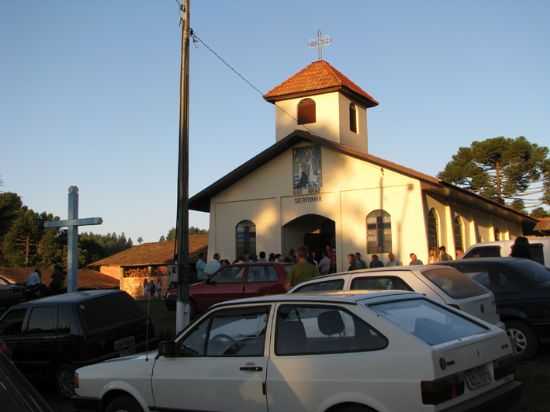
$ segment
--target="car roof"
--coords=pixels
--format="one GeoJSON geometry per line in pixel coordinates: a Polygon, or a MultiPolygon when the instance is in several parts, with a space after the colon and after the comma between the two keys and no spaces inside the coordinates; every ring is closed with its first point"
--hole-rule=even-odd
{"type": "Polygon", "coordinates": [[[303,285],[309,283],[313,283],[320,280],[326,280],[332,278],[346,276],[351,276],[361,274],[367,274],[383,272],[400,272],[398,271],[406,272],[428,270],[440,268],[445,268],[444,264],[429,264],[427,265],[394,266],[375,268],[357,269],[355,270],[329,274],[325,275],[317,276],[305,282],[300,283],[298,286],[303,285]]]}
{"type": "Polygon", "coordinates": [[[538,263],[532,260],[525,259],[521,258],[509,257],[481,257],[477,258],[467,258],[453,261],[449,261],[444,263],[446,265],[476,264],[500,263],[501,264],[519,264],[523,263],[527,260],[531,262],[538,263]]]}
{"type": "Polygon", "coordinates": [[[22,308],[37,305],[60,304],[72,304],[79,303],[97,298],[99,297],[125,293],[117,289],[106,289],[102,290],[91,290],[74,292],[61,294],[37,299],[15,305],[14,308],[22,308]]]}
{"type": "Polygon", "coordinates": [[[400,297],[408,295],[414,297],[422,297],[422,295],[413,292],[396,290],[355,290],[351,291],[334,291],[319,293],[303,293],[271,295],[232,300],[219,303],[212,307],[217,308],[225,306],[259,303],[276,303],[299,302],[333,303],[356,304],[360,302],[382,298],[394,297],[398,296],[400,297]]]}

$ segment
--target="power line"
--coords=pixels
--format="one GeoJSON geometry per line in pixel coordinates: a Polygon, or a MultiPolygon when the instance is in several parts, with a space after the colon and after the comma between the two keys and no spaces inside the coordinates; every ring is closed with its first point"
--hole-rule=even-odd
{"type": "MultiPolygon", "coordinates": [[[[209,45],[203,40],[197,34],[192,28],[191,30],[191,36],[194,43],[200,43],[209,51],[224,65],[231,71],[236,75],[263,98],[264,92],[243,74],[239,71],[209,45]]],[[[287,111],[281,107],[275,104],[276,109],[277,109],[284,113],[298,123],[297,118],[287,111]]],[[[299,125],[309,132],[313,132],[303,125],[299,125]]]]}

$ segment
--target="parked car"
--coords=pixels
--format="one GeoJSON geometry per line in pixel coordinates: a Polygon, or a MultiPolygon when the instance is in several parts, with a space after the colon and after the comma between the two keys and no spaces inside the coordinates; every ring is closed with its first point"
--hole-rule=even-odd
{"type": "Polygon", "coordinates": [[[514,343],[519,355],[525,358],[532,358],[537,352],[539,344],[550,342],[550,270],[538,263],[528,259],[510,258],[478,258],[444,263],[456,268],[484,286],[492,290],[495,296],[497,308],[502,320],[505,322],[508,333],[514,343]]]}
{"type": "Polygon", "coordinates": [[[466,312],[503,328],[504,326],[498,315],[494,297],[491,291],[473,281],[456,269],[438,265],[426,265],[424,266],[394,267],[360,270],[318,277],[295,286],[289,293],[308,293],[322,291],[349,290],[397,290],[414,291],[422,294],[439,303],[446,304],[466,312]]]}
{"type": "Polygon", "coordinates": [[[73,372],[77,367],[109,358],[132,353],[139,349],[146,349],[147,327],[151,336],[153,330],[147,324],[145,315],[134,300],[124,292],[114,290],[102,291],[97,290],[58,295],[18,304],[6,311],[0,319],[0,336],[9,348],[13,360],[25,375],[31,378],[55,379],[59,392],[67,397],[73,394],[73,372]]]}
{"type": "Polygon", "coordinates": [[[0,351],[0,403],[2,412],[53,412],[48,404],[32,385],[21,373],[8,357],[0,351]]]}
{"type": "Polygon", "coordinates": [[[174,340],[161,343],[158,353],[130,357],[77,369],[75,379],[78,383],[76,402],[80,410],[100,407],[107,412],[124,410],[129,412],[181,410],[241,412],[334,411],[344,412],[463,411],[489,405],[502,411],[520,397],[521,384],[514,379],[512,348],[506,333],[501,329],[446,305],[441,305],[415,293],[399,291],[376,291],[369,294],[342,292],[326,295],[307,295],[291,294],[250,298],[219,304],[187,328],[174,340]]]}
{"type": "Polygon", "coordinates": [[[7,278],[0,276],[0,313],[9,307],[13,305],[23,301],[25,298],[25,287],[17,284],[13,282],[7,278]]]}
{"type": "MultiPolygon", "coordinates": [[[[468,249],[464,255],[464,259],[472,258],[493,257],[508,257],[511,253],[511,248],[514,243],[514,240],[505,240],[503,241],[498,241],[475,244],[468,249]]],[[[529,237],[530,251],[532,258],[543,265],[550,267],[550,237],[529,237]]]]}
{"type": "MultiPolygon", "coordinates": [[[[268,262],[264,263],[258,262],[249,264],[236,264],[223,267],[204,281],[192,284],[189,290],[192,316],[196,316],[205,312],[214,304],[228,300],[249,297],[273,294],[285,293],[289,287],[288,272],[292,265],[268,262]]],[[[168,292],[166,298],[166,304],[169,309],[175,310],[177,290],[174,286],[168,292]]]]}

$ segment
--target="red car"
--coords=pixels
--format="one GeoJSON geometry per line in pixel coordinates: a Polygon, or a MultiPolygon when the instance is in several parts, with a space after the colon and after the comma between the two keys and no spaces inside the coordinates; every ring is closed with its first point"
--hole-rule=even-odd
{"type": "MultiPolygon", "coordinates": [[[[236,264],[220,268],[217,272],[204,281],[190,285],[190,298],[193,316],[206,312],[210,306],[223,301],[234,299],[273,294],[286,293],[290,286],[288,274],[292,266],[288,264],[265,262],[259,262],[248,264],[236,264]]],[[[175,309],[176,288],[171,288],[166,295],[166,302],[168,309],[175,309]]]]}

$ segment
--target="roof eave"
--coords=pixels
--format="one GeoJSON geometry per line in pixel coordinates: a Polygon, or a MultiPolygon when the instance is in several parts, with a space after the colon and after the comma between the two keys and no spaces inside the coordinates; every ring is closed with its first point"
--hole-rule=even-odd
{"type": "Polygon", "coordinates": [[[263,96],[265,100],[271,103],[274,103],[278,101],[287,100],[296,98],[312,96],[332,92],[340,92],[361,105],[366,108],[378,107],[379,103],[376,99],[362,95],[352,90],[345,86],[332,86],[330,87],[317,89],[298,91],[300,92],[286,93],[281,94],[273,93],[269,93],[263,96]]]}

